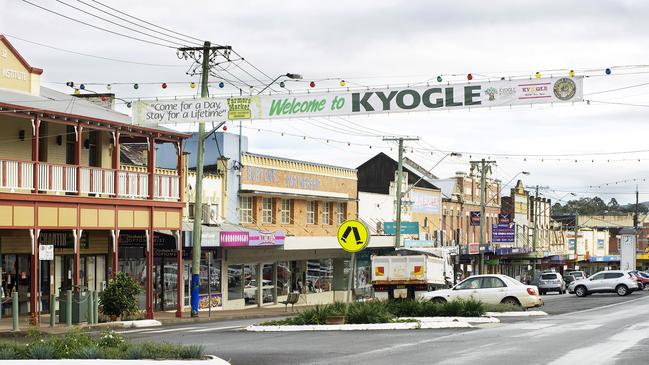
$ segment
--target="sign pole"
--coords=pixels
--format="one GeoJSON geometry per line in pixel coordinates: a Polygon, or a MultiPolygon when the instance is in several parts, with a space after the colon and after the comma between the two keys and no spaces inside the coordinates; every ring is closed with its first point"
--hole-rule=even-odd
{"type": "Polygon", "coordinates": [[[345,312],[345,317],[347,317],[347,313],[352,299],[353,284],[355,268],[356,264],[356,253],[354,252],[355,253],[351,253],[349,273],[347,290],[347,294],[345,312]]]}
{"type": "Polygon", "coordinates": [[[207,268],[208,288],[208,317],[211,317],[211,298],[212,300],[211,293],[211,261],[212,257],[211,256],[212,252],[208,250],[207,255],[207,268]]]}

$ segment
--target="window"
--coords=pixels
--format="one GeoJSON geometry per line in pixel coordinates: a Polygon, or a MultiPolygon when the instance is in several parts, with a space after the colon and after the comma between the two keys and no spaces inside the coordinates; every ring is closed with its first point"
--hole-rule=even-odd
{"type": "Polygon", "coordinates": [[[252,205],[253,205],[252,201],[252,197],[247,197],[245,196],[240,198],[240,222],[243,223],[253,223],[252,212],[253,212],[252,205]]]}
{"type": "Polygon", "coordinates": [[[307,260],[306,283],[306,288],[308,293],[315,293],[331,291],[333,287],[333,259],[322,259],[320,260],[307,260]]]}
{"type": "Polygon", "coordinates": [[[503,281],[496,277],[483,277],[482,280],[481,285],[480,287],[484,289],[489,288],[497,288],[506,287],[505,283],[503,281]]]}
{"type": "Polygon", "coordinates": [[[605,273],[604,275],[604,279],[616,279],[621,277],[625,274],[621,273],[605,273]]]}
{"type": "Polygon", "coordinates": [[[331,203],[327,202],[324,202],[322,208],[322,224],[326,225],[331,224],[330,215],[331,203]]]}
{"type": "Polygon", "coordinates": [[[542,280],[554,280],[558,279],[557,274],[542,274],[541,277],[542,280]]]}
{"type": "Polygon", "coordinates": [[[480,282],[481,278],[470,278],[461,283],[457,285],[455,289],[457,290],[472,289],[478,289],[480,286],[480,282]]]}
{"type": "Polygon", "coordinates": [[[598,239],[597,242],[597,248],[600,249],[604,249],[604,240],[602,239],[598,239]]]}
{"type": "Polygon", "coordinates": [[[273,203],[271,198],[263,198],[262,205],[262,223],[265,224],[272,224],[273,222],[273,203]]]}
{"type": "Polygon", "coordinates": [[[306,213],[307,211],[306,218],[306,223],[309,224],[316,224],[315,222],[315,218],[316,202],[314,201],[308,201],[307,204],[307,208],[306,213]]]}
{"type": "Polygon", "coordinates": [[[596,280],[600,280],[604,279],[604,273],[600,272],[590,277],[591,282],[592,281],[596,280]]]}
{"type": "Polygon", "coordinates": [[[337,225],[341,224],[345,221],[346,217],[345,210],[345,203],[337,203],[336,210],[336,221],[337,225]]]}
{"type": "Polygon", "coordinates": [[[281,202],[281,223],[284,224],[291,224],[291,207],[292,201],[289,199],[282,199],[281,202]]]}

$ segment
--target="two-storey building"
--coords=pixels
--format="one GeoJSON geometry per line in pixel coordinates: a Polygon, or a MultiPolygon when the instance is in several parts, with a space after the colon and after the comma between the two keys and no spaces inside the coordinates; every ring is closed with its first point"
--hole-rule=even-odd
{"type": "Polygon", "coordinates": [[[128,116],[90,102],[40,86],[41,69],[30,66],[5,37],[0,35],[0,141],[0,246],[3,290],[7,296],[14,291],[18,292],[21,312],[36,315],[40,298],[42,312],[55,310],[54,303],[49,303],[50,293],[57,294],[82,287],[102,291],[109,279],[119,271],[129,273],[143,286],[140,302],[148,317],[152,318],[155,310],[175,309],[181,314],[178,283],[182,281],[180,233],[182,210],[182,155],[184,134],[167,130],[133,126],[128,116]],[[171,167],[155,163],[157,149],[174,149],[177,158],[171,167]],[[41,246],[53,246],[53,260],[39,260],[41,246]],[[133,154],[130,158],[121,152],[123,146],[133,154]]]}

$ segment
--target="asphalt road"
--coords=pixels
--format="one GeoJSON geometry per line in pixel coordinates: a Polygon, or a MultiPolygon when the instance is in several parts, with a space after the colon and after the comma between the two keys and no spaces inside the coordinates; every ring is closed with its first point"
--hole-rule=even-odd
{"type": "Polygon", "coordinates": [[[508,319],[497,325],[486,325],[475,329],[347,332],[319,332],[249,333],[240,329],[259,320],[247,320],[180,325],[127,331],[126,335],[136,340],[148,340],[203,344],[209,354],[214,354],[236,365],[253,364],[434,364],[566,364],[573,365],[578,362],[586,364],[605,364],[644,365],[648,363],[649,337],[649,292],[645,291],[622,297],[612,294],[599,294],[581,298],[570,295],[547,295],[543,297],[546,305],[541,309],[553,315],[547,317],[508,319]]]}

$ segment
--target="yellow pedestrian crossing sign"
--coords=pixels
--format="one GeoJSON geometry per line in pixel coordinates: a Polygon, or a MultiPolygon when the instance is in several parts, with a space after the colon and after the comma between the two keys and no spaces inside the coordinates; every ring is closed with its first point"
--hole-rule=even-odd
{"type": "Polygon", "coordinates": [[[369,231],[364,223],[359,220],[347,220],[339,226],[337,233],[338,242],[345,251],[352,253],[358,252],[364,249],[368,245],[370,238],[369,231]]]}

